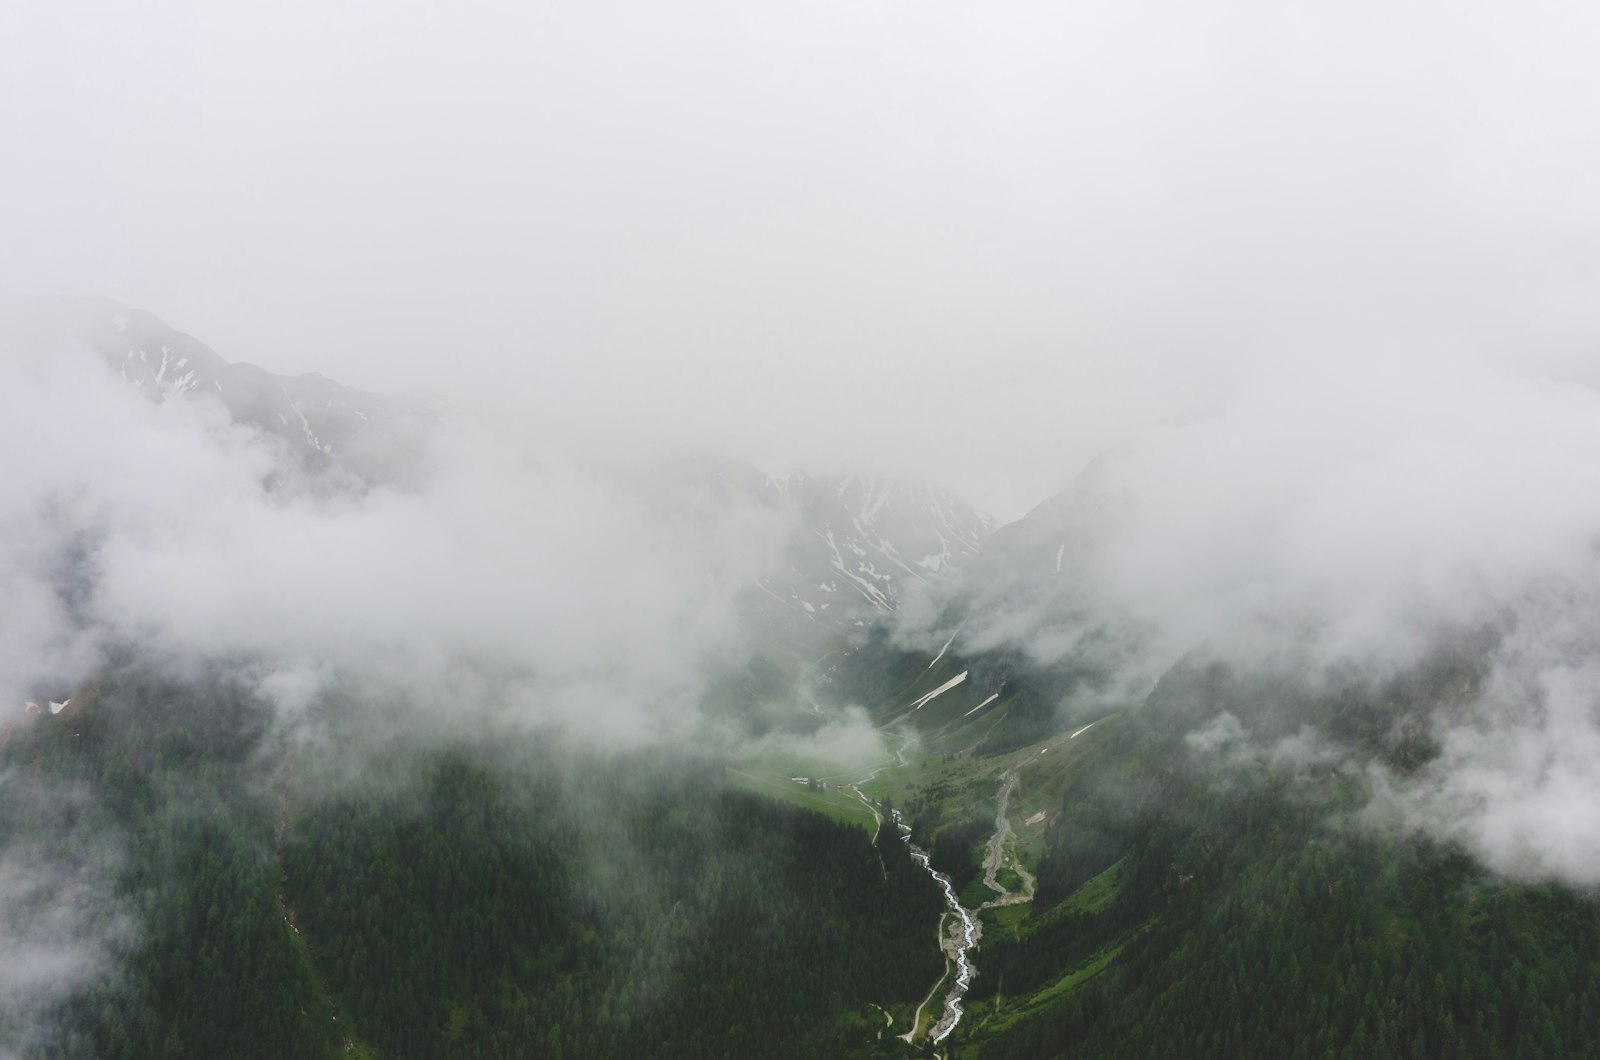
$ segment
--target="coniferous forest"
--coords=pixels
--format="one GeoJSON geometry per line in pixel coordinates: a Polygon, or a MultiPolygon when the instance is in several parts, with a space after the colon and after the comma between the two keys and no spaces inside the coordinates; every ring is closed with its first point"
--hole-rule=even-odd
{"type": "MultiPolygon", "coordinates": [[[[1016,934],[985,942],[985,973],[973,987],[973,1038],[961,1055],[1008,1058],[1086,1055],[1110,1057],[1440,1058],[1593,1056],[1600,1050],[1600,909],[1592,897],[1554,884],[1517,884],[1495,877],[1457,848],[1415,835],[1387,833],[1362,816],[1367,797],[1346,763],[1242,762],[1225,769],[1197,754],[1183,735],[1223,705],[1262,731],[1286,726],[1277,689],[1232,679],[1223,669],[1179,668],[1145,704],[1147,729],[1108,722],[1098,757],[1071,784],[1047,835],[1039,873],[1038,909],[1016,934]]],[[[1355,696],[1308,703],[1297,716],[1369,736],[1370,755],[1400,761],[1417,751],[1396,738],[1375,698],[1355,696]]],[[[1461,679],[1460,668],[1447,666],[1403,692],[1426,701],[1429,687],[1461,679]]]]}
{"type": "Polygon", "coordinates": [[[0,297],[0,1060],[1600,1060],[1600,7],[1593,3],[885,2],[158,3],[44,0],[4,4],[0,297]]]}
{"type": "Polygon", "coordinates": [[[420,743],[399,739],[358,763],[344,749],[304,746],[270,752],[269,713],[226,679],[180,681],[132,666],[107,675],[76,710],[37,718],[3,749],[8,787],[32,792],[30,801],[7,800],[2,837],[10,849],[79,852],[78,877],[97,905],[67,904],[84,938],[104,939],[115,973],[48,1014],[49,1026],[1,1028],[27,1057],[279,1057],[347,1054],[402,1057],[845,1056],[875,1040],[879,1018],[868,999],[919,999],[943,967],[930,929],[941,908],[935,888],[897,843],[872,844],[863,830],[722,785],[720,766],[694,759],[607,755],[523,739],[514,755],[467,735],[420,743]]]}
{"type": "MultiPolygon", "coordinates": [[[[582,749],[557,738],[493,740],[462,733],[361,738],[348,723],[316,740],[278,741],[271,711],[221,672],[178,677],[131,662],[107,670],[76,708],[13,730],[2,753],[8,792],[0,839],[49,867],[72,893],[37,898],[113,970],[5,1039],[25,1057],[895,1056],[908,1052],[879,1022],[883,1002],[907,1007],[924,997],[944,965],[931,937],[942,900],[903,846],[806,810],[725,786],[715,765],[688,755],[582,749]]],[[[1346,769],[1254,766],[1218,771],[1182,735],[1221,702],[1255,725],[1272,725],[1274,693],[1210,668],[1171,674],[1146,706],[1153,728],[1109,721],[1093,763],[1074,772],[1044,837],[1035,907],[1021,920],[990,919],[955,1056],[1550,1057],[1593,1055],[1600,1040],[1600,914],[1591,898],[1560,887],[1500,881],[1452,846],[1353,825],[1362,800],[1346,769]]],[[[1308,708],[1392,759],[1415,753],[1378,729],[1371,700],[1337,696],[1308,708]]],[[[973,842],[973,814],[946,823],[926,813],[947,861],[973,842]]],[[[964,887],[975,874],[970,863],[949,865],[964,887]]],[[[400,716],[354,710],[366,725],[400,716]]]]}

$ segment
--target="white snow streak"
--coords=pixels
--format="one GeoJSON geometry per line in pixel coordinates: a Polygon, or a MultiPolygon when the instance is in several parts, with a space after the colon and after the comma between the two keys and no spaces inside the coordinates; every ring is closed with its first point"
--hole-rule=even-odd
{"type": "Polygon", "coordinates": [[[969,716],[977,712],[990,703],[997,699],[1000,693],[996,692],[991,694],[976,706],[964,714],[963,717],[969,716]]]}
{"type": "Polygon", "coordinates": [[[964,682],[968,675],[968,671],[963,671],[931,692],[925,695],[912,704],[911,710],[916,710],[948,690],[964,682]]]}
{"type": "Polygon", "coordinates": [[[944,644],[925,670],[931,670],[936,663],[941,659],[953,641],[956,633],[952,633],[951,637],[944,644]]]}

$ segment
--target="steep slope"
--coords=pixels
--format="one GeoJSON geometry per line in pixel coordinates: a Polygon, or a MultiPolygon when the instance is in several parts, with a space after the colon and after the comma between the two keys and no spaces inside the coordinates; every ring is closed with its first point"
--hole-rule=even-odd
{"type": "MultiPolygon", "coordinates": [[[[1199,629],[1187,644],[1163,643],[1132,620],[1104,579],[1128,503],[1101,461],[1065,491],[992,535],[986,548],[937,599],[917,604],[926,627],[878,637],[841,660],[832,671],[895,733],[913,732],[909,763],[880,769],[861,790],[896,807],[983,926],[965,1015],[945,1045],[955,1057],[1160,1056],[1296,1057],[1593,1055],[1600,1039],[1599,905],[1591,894],[1542,880],[1531,851],[1523,870],[1498,874],[1397,794],[1438,782],[1437,762],[1466,715],[1478,740],[1490,732],[1482,701],[1512,639],[1542,628],[1523,612],[1488,626],[1439,625],[1414,661],[1388,668],[1361,666],[1359,656],[1306,666],[1300,656],[1228,655],[1230,628],[1199,629]],[[1020,888],[1031,874],[1038,879],[1034,902],[982,909],[1001,888],[1020,888]],[[992,872],[998,850],[1016,876],[992,872]]],[[[1579,638],[1563,661],[1586,657],[1593,641],[1579,638]]],[[[1554,709],[1536,696],[1528,712],[1554,709]]]]}
{"type": "Polygon", "coordinates": [[[1588,1056],[1600,1042],[1600,901],[1570,887],[1500,877],[1459,846],[1397,821],[1388,793],[1425,774],[1440,752],[1436,725],[1482,692],[1494,658],[1491,639],[1447,641],[1414,668],[1384,680],[1351,669],[1313,681],[1292,669],[1241,668],[1193,654],[1166,672],[1151,693],[1089,722],[1054,708],[1072,699],[1061,669],[1041,670],[1016,657],[1009,691],[969,718],[939,709],[979,678],[991,652],[929,661],[878,643],[856,654],[857,667],[879,664],[897,730],[915,729],[911,752],[857,784],[865,796],[896,807],[982,926],[965,1015],[945,1044],[952,1057],[1167,1056],[1217,1057],[1588,1056]],[[1036,716],[1052,721],[1040,743],[1017,746],[1036,716]],[[1023,888],[1037,880],[1033,903],[996,899],[998,893],[1023,888]],[[1048,706],[1040,715],[1020,709],[1030,699],[1048,706]]]}
{"type": "Polygon", "coordinates": [[[1110,473],[1107,456],[1092,461],[1066,487],[1029,510],[1024,516],[995,530],[986,550],[986,562],[980,566],[985,575],[997,576],[1006,583],[1081,575],[1092,558],[1093,551],[1108,535],[1115,532],[1122,500],[1110,473]]]}
{"type": "MultiPolygon", "coordinates": [[[[948,576],[979,555],[992,521],[943,489],[868,477],[791,475],[776,479],[738,461],[675,457],[650,451],[631,459],[562,453],[555,460],[642,503],[644,523],[656,519],[708,540],[740,509],[755,509],[783,535],[774,551],[778,560],[749,581],[737,600],[746,621],[741,632],[755,648],[754,660],[732,659],[713,696],[728,712],[747,715],[771,702],[780,716],[805,703],[794,691],[809,680],[818,661],[861,641],[874,624],[897,607],[911,585],[926,585],[948,576]]],[[[133,390],[159,402],[217,402],[234,421],[270,439],[286,473],[302,474],[323,494],[359,493],[368,485],[398,483],[425,491],[434,462],[424,450],[451,421],[415,404],[352,389],[318,374],[289,377],[231,361],[151,314],[102,299],[61,300],[44,308],[52,331],[75,335],[133,390]]]]}
{"type": "Polygon", "coordinates": [[[161,401],[184,396],[205,396],[220,401],[234,420],[280,440],[302,465],[314,469],[338,467],[369,481],[381,481],[404,475],[419,454],[429,414],[422,406],[349,388],[317,373],[291,377],[274,374],[254,365],[228,361],[200,341],[169,326],[153,314],[102,299],[61,302],[58,308],[76,334],[104,357],[106,361],[127,383],[161,401]]]}
{"type": "Polygon", "coordinates": [[[665,514],[745,505],[785,514],[788,529],[776,563],[756,580],[746,604],[750,614],[787,640],[806,647],[797,653],[809,659],[861,639],[867,629],[897,609],[910,592],[945,581],[974,562],[985,548],[994,520],[950,492],[933,486],[867,475],[816,475],[801,471],[774,477],[740,461],[698,455],[637,461],[630,467],[596,466],[597,474],[620,477],[626,488],[649,498],[665,514]]]}
{"type": "Polygon", "coordinates": [[[836,632],[852,632],[897,609],[909,586],[928,582],[972,562],[981,553],[993,525],[992,520],[945,490],[868,476],[815,477],[798,472],[785,479],[768,479],[765,492],[774,500],[794,507],[799,528],[789,543],[781,569],[760,580],[760,587],[777,602],[836,632]]]}
{"type": "MultiPolygon", "coordinates": [[[[867,625],[872,615],[894,610],[909,581],[926,581],[939,573],[971,562],[981,551],[994,521],[946,490],[868,476],[814,477],[799,471],[785,478],[771,478],[747,466],[723,460],[650,470],[655,492],[667,495],[660,480],[692,498],[743,499],[795,509],[798,526],[780,568],[759,581],[762,589],[786,606],[835,631],[851,631],[867,625]]],[[[400,474],[417,455],[430,415],[419,405],[350,388],[315,372],[289,378],[249,364],[232,362],[148,312],[101,299],[61,303],[76,332],[128,383],[162,401],[189,395],[215,397],[236,421],[282,440],[299,459],[311,467],[341,466],[371,480],[400,474]]]]}
{"type": "Polygon", "coordinates": [[[1363,781],[1374,770],[1404,770],[1418,759],[1409,735],[1389,725],[1397,704],[1433,710],[1476,677],[1471,658],[1444,656],[1402,682],[1309,693],[1294,680],[1261,680],[1215,665],[1186,664],[1168,675],[1146,704],[1094,727],[1044,830],[1035,911],[988,934],[960,1056],[1053,1058],[1070,1049],[1100,1056],[1592,1056],[1600,1027],[1594,1015],[1600,990],[1593,957],[1600,949],[1600,904],[1567,888],[1498,879],[1456,847],[1421,836],[1362,825],[1372,793],[1363,781]]]}
{"type": "Polygon", "coordinates": [[[448,736],[384,703],[323,702],[318,741],[276,741],[274,708],[221,666],[179,675],[130,661],[106,667],[82,713],[45,714],[0,753],[0,866],[30,881],[6,919],[6,952],[40,964],[40,979],[67,964],[73,980],[42,1000],[14,990],[0,1001],[0,1054],[23,1057],[596,1057],[880,1056],[881,1004],[905,1019],[940,962],[927,926],[939,909],[938,893],[902,850],[875,850],[863,832],[723,786],[715,762],[662,747],[631,753],[596,750],[552,732],[497,727],[493,703],[456,704],[459,732],[448,736]]]}

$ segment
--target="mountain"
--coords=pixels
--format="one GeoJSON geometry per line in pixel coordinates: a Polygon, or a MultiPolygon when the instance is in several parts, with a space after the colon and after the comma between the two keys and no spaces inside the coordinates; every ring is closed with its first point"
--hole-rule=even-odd
{"type": "Polygon", "coordinates": [[[1101,456],[1084,468],[1067,487],[1035,506],[1019,519],[996,530],[989,541],[981,572],[1007,583],[1044,581],[1057,576],[1080,575],[1093,558],[1093,551],[1115,531],[1119,516],[1120,498],[1109,470],[1109,457],[1101,456]]]}
{"type": "Polygon", "coordinates": [[[930,582],[973,561],[981,553],[993,527],[993,520],[943,489],[868,476],[814,477],[800,473],[766,481],[767,497],[795,507],[799,528],[786,550],[781,568],[760,580],[759,588],[785,610],[835,633],[854,633],[897,608],[909,587],[930,582]]]}
{"type": "Polygon", "coordinates": [[[175,329],[151,313],[102,299],[81,299],[59,306],[77,336],[100,354],[121,379],[157,400],[200,395],[220,401],[234,420],[281,441],[299,463],[310,470],[339,468],[371,483],[402,477],[415,465],[431,415],[423,405],[356,390],[316,373],[293,376],[278,375],[252,364],[228,361],[197,339],[175,329]]]}
{"type": "MultiPolygon", "coordinates": [[[[974,563],[986,547],[995,521],[946,489],[873,475],[821,475],[800,471],[776,477],[737,460],[700,457],[652,460],[618,477],[624,488],[645,497],[663,512],[692,508],[712,510],[732,505],[749,505],[788,514],[789,528],[778,562],[756,580],[743,602],[748,613],[806,643],[837,646],[840,639],[859,640],[864,631],[899,607],[910,591],[941,582],[974,563]]],[[[598,467],[596,472],[615,476],[616,468],[598,467]]]]}
{"type": "MultiPolygon", "coordinates": [[[[627,460],[578,458],[582,470],[643,504],[646,519],[686,521],[710,535],[725,512],[746,505],[772,513],[786,528],[777,561],[740,592],[737,602],[758,655],[755,678],[737,663],[723,683],[731,710],[749,715],[752,699],[762,700],[780,716],[805,703],[786,691],[809,680],[816,662],[857,646],[913,592],[941,583],[979,559],[994,521],[945,489],[866,475],[767,474],[738,460],[673,456],[647,452],[627,460]]],[[[289,377],[231,360],[148,312],[103,299],[75,299],[50,306],[58,321],[91,348],[119,378],[154,401],[218,401],[232,420],[273,440],[287,465],[323,478],[330,489],[410,481],[420,476],[430,435],[444,420],[425,406],[351,388],[317,373],[289,377]]]]}
{"type": "MultiPolygon", "coordinates": [[[[814,477],[801,471],[776,479],[745,465],[720,460],[679,468],[665,480],[669,487],[736,496],[797,510],[799,527],[779,569],[760,580],[760,589],[800,616],[836,632],[850,632],[896,607],[906,586],[971,562],[982,551],[994,521],[946,490],[871,476],[814,477]]],[[[70,303],[74,329],[127,383],[161,401],[191,395],[216,397],[234,420],[278,439],[308,468],[340,466],[370,480],[392,477],[416,457],[431,416],[422,405],[357,390],[315,373],[285,377],[247,363],[232,362],[148,312],[97,298],[70,303]]]]}
{"type": "Polygon", "coordinates": [[[1414,797],[1450,780],[1449,744],[1462,713],[1494,710],[1493,674],[1506,660],[1505,629],[1442,633],[1418,659],[1391,671],[1341,664],[1319,673],[1290,663],[1219,658],[1236,631],[1218,627],[1177,657],[1155,650],[1098,582],[1127,510],[1108,459],[1014,524],[998,528],[935,608],[926,652],[883,637],[834,668],[884,730],[904,735],[898,760],[821,793],[843,814],[856,796],[895,810],[975,922],[969,989],[949,988],[958,1023],[924,1016],[911,1036],[965,1058],[1051,1058],[1069,1055],[1225,1057],[1595,1056],[1600,1045],[1600,901],[1529,871],[1534,846],[1521,845],[1519,869],[1481,862],[1468,832],[1419,817],[1414,797]],[[1118,680],[1140,670],[1151,680],[1118,680]]]}
{"type": "MultiPolygon", "coordinates": [[[[1456,754],[1489,745],[1496,674],[1538,624],[1448,632],[1403,667],[1308,667],[1225,652],[1238,630],[1210,627],[1173,648],[1118,610],[1104,573],[1131,520],[1115,459],[1102,459],[1018,521],[1002,527],[940,489],[865,476],[769,475],[741,462],[658,458],[628,472],[586,466],[641,503],[612,509],[697,544],[731,511],[753,508],[778,560],[741,588],[739,651],[714,662],[684,746],[606,747],[503,710],[494,677],[452,685],[463,701],[423,722],[352,674],[300,706],[295,739],[252,668],[231,659],[167,664],[122,644],[89,680],[48,694],[0,733],[0,878],[13,879],[0,954],[67,945],[117,974],[115,990],[90,976],[30,1008],[0,996],[0,1053],[28,1056],[831,1056],[867,1058],[1242,1057],[1555,1057],[1600,1055],[1600,901],[1529,866],[1537,851],[1517,835],[1511,870],[1429,817],[1456,754]]],[[[311,376],[288,378],[232,363],[148,315],[97,302],[81,332],[118,375],[154,400],[213,400],[337,488],[396,472],[398,447],[422,443],[427,412],[311,376]]],[[[601,558],[583,573],[645,603],[601,558]]],[[[603,684],[582,701],[598,710],[619,693],[603,684]]],[[[680,555],[648,552],[651,571],[680,555]]]]}
{"type": "Polygon", "coordinates": [[[1121,500],[1102,458],[1090,464],[1067,488],[982,538],[982,546],[948,565],[937,580],[918,580],[913,589],[915,614],[894,624],[900,636],[880,632],[866,649],[847,652],[828,671],[836,700],[871,704],[874,719],[884,726],[913,725],[927,741],[953,740],[988,753],[1032,742],[1059,727],[1092,716],[1081,706],[1068,706],[1081,692],[1089,703],[1123,657],[1132,629],[1096,592],[1094,573],[1097,558],[1118,527],[1121,500]]]}

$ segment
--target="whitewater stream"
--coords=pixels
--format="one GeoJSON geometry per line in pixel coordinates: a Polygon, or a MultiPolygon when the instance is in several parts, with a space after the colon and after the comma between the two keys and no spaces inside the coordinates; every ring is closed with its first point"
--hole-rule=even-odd
{"type": "Polygon", "coordinates": [[[949,910],[958,916],[961,924],[959,933],[954,939],[947,936],[941,923],[941,946],[956,963],[957,978],[946,994],[943,1014],[930,1030],[930,1040],[936,1045],[951,1033],[963,1014],[962,1001],[971,981],[974,969],[969,954],[976,947],[980,931],[979,923],[974,913],[960,904],[949,877],[932,868],[928,853],[913,845],[909,847],[911,856],[941,885],[949,910]]]}
{"type": "MultiPolygon", "coordinates": [[[[1015,763],[1000,776],[994,832],[986,852],[983,881],[998,896],[973,910],[961,905],[951,878],[932,867],[929,853],[909,841],[911,830],[902,820],[899,809],[890,809],[890,821],[914,859],[941,887],[947,908],[939,923],[939,944],[947,959],[953,963],[956,974],[944,996],[942,1013],[928,1031],[928,1040],[936,1046],[951,1034],[964,1014],[963,1001],[976,972],[971,953],[977,949],[983,928],[977,914],[983,909],[1030,902],[1034,893],[1034,877],[1019,860],[1011,866],[1023,881],[1023,889],[1013,892],[997,879],[996,872],[1005,864],[1004,843],[1011,830],[1007,814],[1009,801],[1017,783],[1021,769],[1049,751],[1048,747],[1015,763]],[[947,917],[953,914],[956,919],[955,931],[947,917]]],[[[870,782],[887,766],[910,764],[906,753],[916,738],[908,735],[895,754],[896,763],[884,763],[866,774],[837,786],[850,790],[872,813],[878,826],[873,838],[875,843],[884,823],[878,802],[862,791],[860,785],[870,782]]],[[[934,996],[937,983],[912,1018],[910,1030],[898,1037],[914,1045],[922,1010],[934,996]]]]}
{"type": "MultiPolygon", "coordinates": [[[[977,949],[982,928],[977,913],[985,909],[1029,902],[1033,900],[1035,879],[1019,860],[1012,867],[1023,881],[1023,890],[1014,893],[997,879],[997,872],[1004,864],[1004,841],[1011,830],[1007,814],[1009,801],[1018,781],[1021,769],[1050,750],[1046,748],[1016,763],[1002,774],[998,792],[995,831],[988,846],[984,867],[984,883],[998,896],[971,911],[959,903],[951,878],[932,868],[929,854],[913,844],[909,846],[910,854],[940,885],[950,912],[959,918],[960,930],[953,934],[947,933],[943,919],[940,926],[940,946],[955,964],[957,976],[945,996],[943,1013],[930,1030],[930,1041],[937,1046],[953,1031],[963,1015],[962,1002],[976,971],[970,954],[977,949]]],[[[899,811],[893,810],[893,822],[909,842],[909,830],[901,821],[899,811]]],[[[911,1044],[921,1010],[920,1006],[909,1033],[901,1037],[911,1044]]]]}

